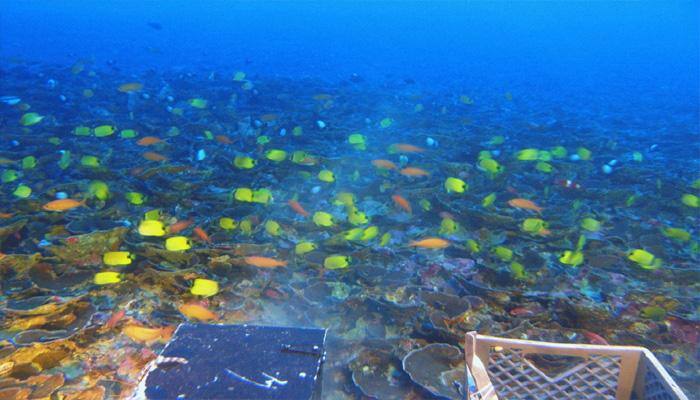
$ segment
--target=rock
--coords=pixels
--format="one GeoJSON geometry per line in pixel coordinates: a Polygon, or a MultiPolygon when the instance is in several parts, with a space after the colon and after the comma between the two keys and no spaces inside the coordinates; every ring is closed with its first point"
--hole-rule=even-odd
{"type": "Polygon", "coordinates": [[[404,358],[402,364],[404,370],[410,377],[413,382],[424,388],[434,395],[443,398],[460,400],[465,397],[464,387],[466,380],[464,360],[461,350],[455,346],[439,343],[435,343],[410,352],[404,358]]]}

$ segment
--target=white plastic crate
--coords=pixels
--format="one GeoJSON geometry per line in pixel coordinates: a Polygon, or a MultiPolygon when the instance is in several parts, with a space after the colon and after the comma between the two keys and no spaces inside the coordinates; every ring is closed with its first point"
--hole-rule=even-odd
{"type": "Polygon", "coordinates": [[[630,346],[611,346],[553,343],[492,337],[471,332],[466,335],[465,350],[466,364],[476,389],[468,392],[469,400],[493,400],[588,399],[687,400],[686,396],[651,352],[647,348],[630,346]],[[562,361],[563,368],[554,372],[545,370],[535,362],[538,357],[562,361]]]}

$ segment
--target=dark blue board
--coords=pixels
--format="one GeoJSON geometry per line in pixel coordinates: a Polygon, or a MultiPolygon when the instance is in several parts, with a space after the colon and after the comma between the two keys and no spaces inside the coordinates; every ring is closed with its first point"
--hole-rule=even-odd
{"type": "Polygon", "coordinates": [[[161,363],[145,377],[145,393],[148,399],[310,399],[320,395],[320,383],[318,377],[323,354],[326,329],[238,325],[181,324],[161,354],[166,361],[161,363]],[[181,361],[167,362],[171,358],[181,361]]]}

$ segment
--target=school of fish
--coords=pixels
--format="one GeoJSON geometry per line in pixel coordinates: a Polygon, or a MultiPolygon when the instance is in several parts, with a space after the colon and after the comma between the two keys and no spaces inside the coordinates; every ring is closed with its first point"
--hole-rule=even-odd
{"type": "Polygon", "coordinates": [[[327,327],[332,338],[323,376],[338,397],[420,398],[445,383],[415,381],[403,370],[407,354],[432,342],[460,346],[466,332],[564,342],[647,346],[668,363],[671,374],[686,387],[698,387],[700,329],[700,243],[700,174],[659,162],[663,145],[601,138],[602,134],[557,134],[584,122],[584,115],[551,124],[527,104],[528,94],[484,88],[436,94],[410,83],[391,83],[393,94],[357,79],[336,84],[288,81],[234,71],[184,75],[125,76],[83,59],[74,65],[50,71],[62,85],[49,89],[21,66],[3,71],[8,77],[0,95],[17,95],[19,101],[0,105],[0,271],[2,275],[0,377],[16,394],[38,392],[43,381],[68,395],[116,398],[128,396],[138,383],[140,371],[170,339],[179,322],[242,323],[327,327]],[[395,385],[379,372],[373,384],[365,375],[393,368],[395,385]]]}

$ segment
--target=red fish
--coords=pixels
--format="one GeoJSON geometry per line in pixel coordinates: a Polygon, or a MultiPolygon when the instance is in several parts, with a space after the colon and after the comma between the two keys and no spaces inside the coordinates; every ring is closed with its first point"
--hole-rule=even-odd
{"type": "Polygon", "coordinates": [[[109,330],[110,330],[116,327],[119,322],[123,319],[126,314],[126,310],[122,309],[112,314],[112,316],[106,321],[104,325],[104,329],[109,330]]]}
{"type": "Polygon", "coordinates": [[[192,232],[201,240],[207,243],[211,243],[211,240],[209,236],[203,229],[199,227],[195,227],[192,232]]]}
{"type": "Polygon", "coordinates": [[[310,215],[301,205],[298,201],[294,200],[290,200],[289,199],[288,204],[297,214],[304,216],[302,217],[307,217],[310,215]]]}
{"type": "Polygon", "coordinates": [[[43,210],[50,211],[62,212],[70,210],[81,206],[85,206],[86,200],[79,201],[72,199],[61,199],[57,200],[54,200],[47,203],[42,206],[43,210]]]}
{"type": "Polygon", "coordinates": [[[168,159],[167,157],[161,154],[154,152],[146,152],[141,155],[145,158],[150,161],[160,162],[163,161],[167,161],[168,159]]]}
{"type": "Polygon", "coordinates": [[[279,260],[273,258],[258,256],[248,256],[244,257],[244,261],[249,265],[262,268],[274,268],[283,267],[287,266],[287,261],[279,260]]]}
{"type": "Polygon", "coordinates": [[[222,135],[218,135],[214,137],[216,141],[222,144],[232,144],[233,142],[228,136],[222,135]]]}
{"type": "Polygon", "coordinates": [[[410,241],[409,244],[410,247],[419,247],[429,249],[442,249],[450,246],[450,242],[441,238],[429,237],[424,239],[415,241],[410,241]]]}
{"type": "Polygon", "coordinates": [[[164,142],[160,139],[160,138],[152,136],[146,136],[137,141],[138,146],[148,146],[160,143],[164,142]]]}
{"type": "Polygon", "coordinates": [[[536,315],[536,314],[537,313],[530,309],[523,307],[517,307],[511,310],[510,309],[509,314],[516,317],[532,317],[536,315]]]}
{"type": "Polygon", "coordinates": [[[428,176],[431,174],[430,173],[423,169],[415,167],[407,167],[402,169],[399,173],[402,175],[409,177],[423,177],[428,176]]]}
{"type": "Polygon", "coordinates": [[[392,194],[392,199],[396,205],[400,207],[405,210],[408,214],[412,213],[412,208],[409,202],[403,197],[397,194],[393,195],[392,194]]]}
{"type": "Polygon", "coordinates": [[[395,143],[397,144],[392,144],[390,147],[390,152],[397,153],[397,152],[408,153],[420,153],[425,151],[426,150],[422,148],[411,144],[401,143],[395,143]]]}
{"type": "Polygon", "coordinates": [[[372,165],[374,165],[376,168],[389,170],[387,169],[397,170],[398,168],[396,164],[388,160],[382,159],[376,159],[371,161],[372,165]]]}
{"type": "Polygon", "coordinates": [[[184,230],[190,226],[194,221],[191,219],[187,219],[189,220],[180,220],[176,222],[169,226],[169,232],[173,234],[176,234],[184,230]]]}
{"type": "Polygon", "coordinates": [[[514,208],[524,209],[537,212],[541,214],[543,209],[530,200],[522,198],[516,198],[508,201],[508,205],[514,208]]]}
{"type": "Polygon", "coordinates": [[[588,331],[584,331],[583,334],[588,340],[591,344],[602,345],[609,345],[609,343],[601,336],[595,333],[588,331]]]}

